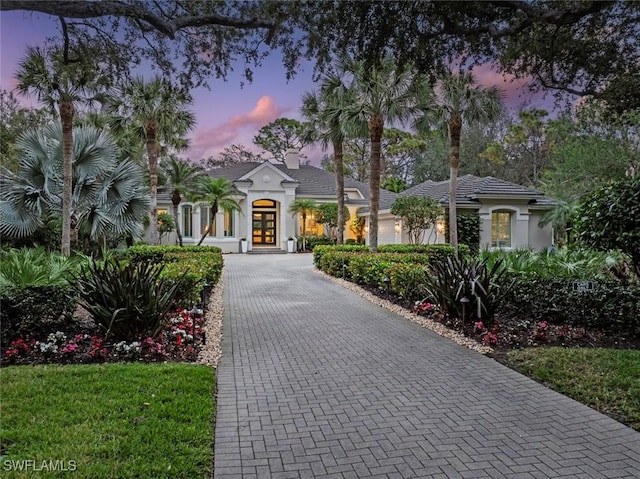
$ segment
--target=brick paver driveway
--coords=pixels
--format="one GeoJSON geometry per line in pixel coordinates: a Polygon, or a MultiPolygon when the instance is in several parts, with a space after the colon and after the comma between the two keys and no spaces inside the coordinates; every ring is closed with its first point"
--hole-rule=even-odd
{"type": "Polygon", "coordinates": [[[223,358],[218,371],[218,408],[215,435],[215,478],[392,477],[471,478],[640,477],[640,434],[481,355],[464,348],[368,302],[317,274],[312,268],[310,255],[226,255],[223,358]]]}

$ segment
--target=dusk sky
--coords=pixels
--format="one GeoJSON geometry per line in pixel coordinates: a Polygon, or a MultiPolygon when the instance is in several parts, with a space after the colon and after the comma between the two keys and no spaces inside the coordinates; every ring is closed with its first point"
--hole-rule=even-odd
{"type": "MultiPolygon", "coordinates": [[[[255,70],[253,83],[240,87],[241,78],[239,73],[231,73],[226,81],[211,79],[211,90],[199,89],[193,91],[194,103],[192,107],[198,121],[191,135],[191,148],[183,155],[195,161],[215,155],[227,146],[234,144],[242,144],[253,151],[260,152],[252,143],[252,138],[261,127],[281,116],[300,119],[299,110],[303,93],[314,89],[312,78],[313,64],[304,63],[295,78],[287,82],[278,52],[274,52],[264,63],[263,67],[255,70]]],[[[0,17],[0,88],[14,90],[17,64],[24,55],[27,47],[41,45],[46,37],[56,33],[57,21],[52,17],[43,14],[18,12],[1,12],[0,17]]],[[[503,77],[484,65],[474,70],[477,80],[484,85],[498,85],[507,92],[507,106],[514,114],[522,104],[549,108],[550,100],[543,101],[540,95],[533,96],[522,86],[522,82],[505,82],[503,77]]],[[[312,164],[319,164],[322,154],[318,147],[308,147],[306,153],[312,164]]]]}

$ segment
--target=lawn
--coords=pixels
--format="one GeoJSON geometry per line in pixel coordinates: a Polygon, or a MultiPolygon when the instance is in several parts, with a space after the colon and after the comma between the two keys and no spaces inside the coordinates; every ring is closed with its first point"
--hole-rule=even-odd
{"type": "Polygon", "coordinates": [[[215,373],[211,367],[189,364],[163,364],[117,363],[118,364],[21,366],[5,367],[0,370],[1,393],[0,400],[0,447],[2,478],[46,477],[103,478],[201,478],[210,476],[212,467],[215,373]],[[33,472],[35,467],[43,468],[64,467],[75,472],[33,472]],[[31,459],[30,471],[19,472],[11,469],[31,459]],[[42,461],[50,461],[42,467],[42,461]]]}
{"type": "Polygon", "coordinates": [[[630,350],[595,348],[581,348],[541,347],[509,351],[506,361],[508,365],[551,388],[618,420],[640,431],[640,350],[630,350]]]}

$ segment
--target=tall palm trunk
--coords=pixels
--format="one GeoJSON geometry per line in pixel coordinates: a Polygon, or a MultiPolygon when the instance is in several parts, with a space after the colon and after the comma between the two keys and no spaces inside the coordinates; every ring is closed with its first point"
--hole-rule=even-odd
{"type": "Polygon", "coordinates": [[[172,194],[173,214],[176,232],[178,238],[179,246],[182,247],[183,245],[183,240],[179,223],[179,206],[181,202],[181,196],[178,190],[174,190],[172,194]]]}
{"type": "Polygon", "coordinates": [[[303,239],[303,251],[306,251],[306,221],[307,215],[306,211],[303,210],[301,214],[302,219],[303,239]]]}
{"type": "Polygon", "coordinates": [[[452,246],[457,248],[458,244],[457,219],[457,201],[456,194],[459,163],[460,137],[462,126],[462,119],[460,115],[454,115],[449,122],[449,128],[451,141],[450,150],[450,170],[449,193],[449,241],[452,246]]]}
{"type": "Polygon", "coordinates": [[[334,141],[333,143],[336,181],[336,189],[338,209],[337,218],[338,225],[337,238],[337,244],[344,244],[344,238],[345,223],[344,214],[344,182],[343,159],[343,146],[341,141],[334,141]]]}
{"type": "Polygon", "coordinates": [[[206,229],[204,233],[201,237],[198,243],[198,246],[200,246],[206,237],[208,235],[211,228],[215,223],[216,216],[219,208],[217,203],[215,203],[211,206],[210,211],[210,216],[208,228],[206,229]]]}
{"type": "Polygon", "coordinates": [[[150,239],[150,243],[154,245],[158,244],[157,211],[158,168],[158,148],[156,139],[157,133],[157,126],[154,120],[149,120],[146,125],[146,132],[147,144],[146,146],[149,164],[150,186],[150,198],[151,202],[149,235],[150,239]]]}
{"type": "Polygon", "coordinates": [[[384,123],[382,115],[375,115],[369,122],[369,128],[371,145],[370,168],[370,180],[369,184],[370,204],[369,229],[369,250],[376,253],[378,246],[378,217],[380,193],[381,159],[381,140],[384,128],[384,123]]]}
{"type": "Polygon", "coordinates": [[[63,175],[62,210],[62,225],[61,254],[65,256],[70,256],[71,252],[71,215],[72,181],[73,149],[73,125],[74,109],[73,104],[70,100],[62,99],[59,104],[62,129],[63,175]]]}

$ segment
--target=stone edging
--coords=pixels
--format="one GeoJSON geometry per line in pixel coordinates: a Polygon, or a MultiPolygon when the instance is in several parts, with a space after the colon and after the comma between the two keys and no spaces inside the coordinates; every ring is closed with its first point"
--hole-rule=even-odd
{"type": "Polygon", "coordinates": [[[219,279],[212,291],[208,300],[208,307],[205,316],[204,326],[206,342],[201,349],[198,356],[197,363],[201,364],[205,364],[216,368],[221,358],[222,354],[221,342],[224,310],[223,300],[224,284],[223,280],[224,274],[224,267],[219,279]]]}
{"type": "Polygon", "coordinates": [[[357,294],[372,303],[384,308],[436,333],[453,341],[458,344],[485,355],[492,353],[493,349],[467,337],[458,332],[428,318],[418,315],[403,308],[385,299],[376,296],[368,291],[353,283],[340,278],[334,277],[314,268],[314,270],[329,280],[357,294]]]}

